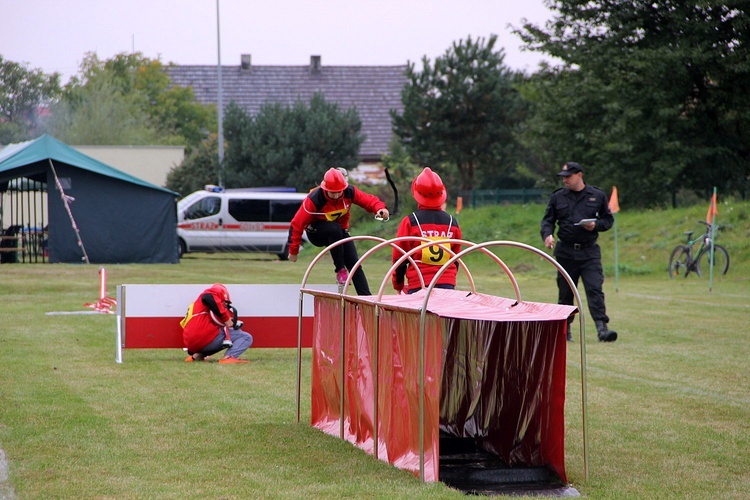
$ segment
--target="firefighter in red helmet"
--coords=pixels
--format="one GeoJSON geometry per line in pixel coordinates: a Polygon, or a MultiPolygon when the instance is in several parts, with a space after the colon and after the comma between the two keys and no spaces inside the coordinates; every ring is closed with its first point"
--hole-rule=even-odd
{"type": "Polygon", "coordinates": [[[183,341],[189,355],[185,360],[186,362],[203,361],[211,355],[227,349],[223,358],[218,361],[222,364],[250,363],[238,357],[253,344],[253,337],[248,333],[242,330],[243,322],[237,318],[237,311],[231,304],[229,292],[226,286],[220,283],[215,283],[201,293],[195,301],[189,306],[186,316],[180,323],[183,328],[183,341]]]}
{"type": "MultiPolygon", "coordinates": [[[[389,213],[385,203],[376,196],[365,193],[349,183],[341,168],[330,168],[325,174],[320,186],[312,190],[302,203],[291,223],[288,245],[290,261],[296,262],[302,240],[303,231],[314,246],[325,247],[350,236],[350,210],[353,205],[357,205],[385,220],[389,219],[389,213]]],[[[347,281],[349,271],[359,259],[354,242],[348,242],[331,249],[330,253],[333,260],[337,283],[341,285],[347,281]]],[[[362,266],[353,275],[352,280],[358,295],[371,295],[370,290],[362,266]]]]}
{"type": "MultiPolygon", "coordinates": [[[[462,234],[457,220],[444,210],[447,193],[440,176],[427,166],[412,182],[412,194],[417,202],[418,210],[402,219],[396,237],[412,236],[421,237],[436,241],[436,244],[411,255],[419,270],[412,268],[408,260],[403,263],[392,273],[392,284],[395,290],[400,292],[406,288],[407,293],[412,293],[422,288],[418,273],[421,272],[426,286],[430,284],[437,272],[453,255],[462,249],[459,243],[450,244],[451,253],[438,241],[448,239],[462,239],[462,234]]],[[[458,265],[457,262],[441,275],[435,287],[455,289],[458,265]]],[[[425,243],[425,241],[414,239],[395,243],[406,252],[425,243]]],[[[395,247],[392,253],[393,264],[405,254],[395,247]]]]}

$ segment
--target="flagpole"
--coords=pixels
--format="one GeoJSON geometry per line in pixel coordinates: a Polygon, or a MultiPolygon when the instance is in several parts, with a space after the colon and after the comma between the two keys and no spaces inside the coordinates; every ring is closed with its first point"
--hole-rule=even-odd
{"type": "Polygon", "coordinates": [[[615,214],[613,214],[614,223],[613,224],[614,228],[615,256],[615,291],[617,292],[619,291],[619,287],[618,283],[619,279],[619,275],[618,252],[618,240],[617,223],[617,219],[615,214]]]}
{"type": "Polygon", "coordinates": [[[619,291],[619,283],[618,240],[616,214],[620,211],[617,187],[613,185],[612,192],[608,205],[610,211],[613,217],[615,252],[615,292],[619,291]]]}
{"type": "Polygon", "coordinates": [[[709,252],[710,259],[709,266],[710,270],[709,275],[709,291],[712,291],[713,276],[714,264],[714,252],[715,244],[714,240],[715,230],[715,222],[717,211],[715,206],[715,202],[717,194],[717,189],[714,185],[713,191],[713,195],[711,199],[709,210],[711,214],[711,218],[710,235],[711,240],[709,252]]]}
{"type": "Polygon", "coordinates": [[[218,110],[218,181],[219,187],[224,187],[223,171],[224,167],[224,147],[223,124],[224,109],[223,108],[223,97],[222,74],[221,60],[220,25],[219,0],[216,0],[217,39],[217,62],[218,110]]]}

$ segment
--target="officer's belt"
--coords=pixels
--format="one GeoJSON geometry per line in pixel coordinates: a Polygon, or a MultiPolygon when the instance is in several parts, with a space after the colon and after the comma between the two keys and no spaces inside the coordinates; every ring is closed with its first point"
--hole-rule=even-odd
{"type": "Polygon", "coordinates": [[[573,248],[575,250],[579,250],[583,248],[587,248],[592,247],[596,245],[596,241],[585,243],[572,243],[561,240],[558,242],[564,246],[573,248]]]}

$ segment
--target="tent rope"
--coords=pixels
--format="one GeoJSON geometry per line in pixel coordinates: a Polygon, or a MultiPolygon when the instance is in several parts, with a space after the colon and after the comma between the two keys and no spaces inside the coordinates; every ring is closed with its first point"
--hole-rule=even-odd
{"type": "Polygon", "coordinates": [[[61,183],[57,175],[51,158],[48,158],[48,160],[54,176],[56,185],[61,194],[61,198],[65,207],[71,222],[72,227],[76,235],[78,242],[78,244],[82,251],[84,260],[88,265],[90,262],[81,238],[80,233],[70,208],[69,202],[75,199],[65,194],[61,183]]]}

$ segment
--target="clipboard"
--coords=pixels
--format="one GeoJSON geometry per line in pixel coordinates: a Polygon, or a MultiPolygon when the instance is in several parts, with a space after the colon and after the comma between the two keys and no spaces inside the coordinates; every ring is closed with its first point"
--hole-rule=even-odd
{"type": "Polygon", "coordinates": [[[580,221],[576,223],[573,224],[576,226],[592,222],[596,222],[597,219],[595,218],[590,218],[586,219],[583,219],[580,221]]]}

